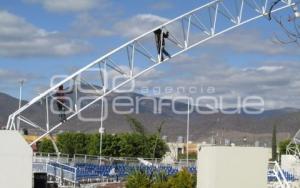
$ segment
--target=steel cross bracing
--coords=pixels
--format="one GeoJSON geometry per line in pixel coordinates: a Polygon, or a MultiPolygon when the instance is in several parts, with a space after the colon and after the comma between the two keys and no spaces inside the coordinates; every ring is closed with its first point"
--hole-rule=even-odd
{"type": "Polygon", "coordinates": [[[296,159],[300,160],[300,150],[299,146],[300,142],[300,130],[298,130],[295,135],[291,140],[289,144],[287,145],[286,149],[286,153],[290,155],[294,155],[296,159]]]}
{"type": "Polygon", "coordinates": [[[268,177],[275,177],[277,181],[278,185],[276,186],[273,185],[272,187],[285,188],[290,188],[291,186],[287,180],[285,175],[284,175],[283,171],[277,161],[271,161],[269,162],[268,171],[268,177]]]}
{"type": "MultiPolygon", "coordinates": [[[[129,83],[146,72],[196,46],[249,22],[262,17],[267,17],[269,8],[274,1],[268,0],[215,0],[208,3],[167,22],[149,31],[104,55],[55,84],[48,90],[36,97],[13,113],[9,116],[7,124],[7,129],[12,130],[19,130],[22,125],[30,126],[37,129],[42,132],[41,136],[31,143],[32,144],[36,142],[62,125],[63,123],[58,121],[55,115],[50,109],[51,106],[55,106],[56,99],[55,94],[60,85],[67,85],[73,90],[72,100],[63,104],[68,111],[66,119],[67,121],[76,116],[94,104],[101,100],[102,102],[102,111],[99,109],[99,115],[103,116],[103,103],[104,97],[129,83]],[[166,50],[170,53],[170,57],[166,57],[162,60],[162,45],[159,49],[155,43],[153,32],[160,28],[165,32],[169,32],[169,36],[166,40],[166,50]],[[82,94],[79,88],[83,86],[90,88],[88,90],[94,94],[94,98],[86,101],[84,105],[80,105],[80,95],[82,94]],[[44,117],[32,118],[38,105],[44,112],[44,117]],[[117,84],[112,84],[112,75],[118,74],[123,80],[117,84]],[[95,71],[98,76],[96,78],[95,71]]],[[[271,11],[274,12],[293,6],[295,2],[292,0],[283,0],[271,11]]]]}

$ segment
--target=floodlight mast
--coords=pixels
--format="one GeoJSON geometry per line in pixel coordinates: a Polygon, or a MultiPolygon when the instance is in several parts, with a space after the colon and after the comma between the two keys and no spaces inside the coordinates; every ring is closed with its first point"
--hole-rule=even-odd
{"type": "MultiPolygon", "coordinates": [[[[270,0],[261,0],[259,4],[254,0],[214,0],[206,4],[188,12],[157,27],[147,32],[102,56],[64,79],[33,99],[9,116],[6,129],[11,130],[17,129],[16,123],[19,121],[44,133],[30,144],[32,145],[62,125],[64,122],[56,122],[49,118],[51,111],[48,104],[57,100],[54,96],[59,86],[63,85],[69,82],[73,82],[75,90],[76,96],[72,106],[65,106],[70,110],[70,114],[66,117],[66,121],[78,115],[92,105],[101,100],[106,96],[159,65],[199,45],[224,33],[250,22],[268,15],[268,9],[272,3],[270,0]],[[149,38],[154,38],[153,32],[159,29],[169,32],[169,37],[167,43],[169,49],[172,44],[172,50],[169,58],[163,58],[162,49],[161,45],[158,53],[157,46],[149,44],[149,38]],[[45,110],[46,116],[42,123],[34,121],[33,117],[25,117],[25,111],[28,110],[41,100],[46,100],[45,110]],[[95,98],[91,101],[87,102],[85,106],[80,106],[78,98],[78,83],[83,83],[88,85],[93,89],[96,94],[95,98]],[[122,75],[125,80],[111,88],[107,88],[103,76],[112,71],[122,75]],[[97,88],[82,77],[83,74],[90,74],[89,70],[99,66],[100,80],[102,84],[97,88]],[[142,68],[138,65],[142,61],[137,56],[150,63],[142,68]],[[115,61],[114,58],[120,59],[120,53],[126,54],[121,61],[115,61]],[[124,61],[127,61],[128,65],[124,66],[124,61]]],[[[295,5],[295,0],[282,0],[271,12],[276,12],[291,7],[295,5]]]]}

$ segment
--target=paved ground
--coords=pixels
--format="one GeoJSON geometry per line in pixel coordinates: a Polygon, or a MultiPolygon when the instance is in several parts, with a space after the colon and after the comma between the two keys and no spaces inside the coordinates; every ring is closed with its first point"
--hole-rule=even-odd
{"type": "Polygon", "coordinates": [[[108,183],[105,185],[106,184],[98,186],[97,188],[125,188],[125,184],[123,183],[108,183]]]}

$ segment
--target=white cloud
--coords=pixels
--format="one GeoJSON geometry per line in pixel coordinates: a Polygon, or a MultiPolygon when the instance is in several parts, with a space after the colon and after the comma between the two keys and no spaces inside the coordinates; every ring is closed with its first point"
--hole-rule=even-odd
{"type": "Polygon", "coordinates": [[[21,80],[24,80],[25,82],[32,79],[38,79],[38,77],[37,76],[32,74],[24,73],[17,71],[4,69],[0,69],[0,82],[3,81],[5,81],[6,85],[8,83],[16,83],[21,80]]]}
{"type": "Polygon", "coordinates": [[[228,33],[227,33],[221,36],[211,40],[206,43],[214,47],[220,47],[223,49],[221,50],[227,49],[231,49],[237,52],[251,52],[264,54],[271,55],[284,54],[297,53],[298,50],[292,49],[289,47],[285,45],[279,45],[272,41],[273,40],[269,37],[263,37],[259,31],[255,30],[240,30],[228,33]]]}
{"type": "Polygon", "coordinates": [[[162,1],[158,2],[155,3],[150,6],[152,9],[161,11],[164,10],[171,9],[173,6],[170,2],[162,1]]]}
{"type": "MultiPolygon", "coordinates": [[[[271,36],[263,36],[261,32],[251,29],[253,30],[238,30],[231,32],[227,33],[223,35],[210,40],[205,43],[207,49],[211,49],[215,50],[218,49],[224,51],[224,49],[231,50],[236,52],[249,53],[256,53],[268,55],[289,54],[295,54],[299,53],[297,49],[284,45],[278,45],[277,43],[273,42],[271,36]]],[[[115,34],[118,34],[124,37],[133,38],[138,36],[170,20],[167,18],[152,14],[139,14],[128,19],[123,20],[115,24],[114,27],[115,34]]],[[[182,34],[182,30],[178,22],[168,26],[168,30],[180,41],[183,41],[182,34]]],[[[192,33],[190,41],[201,38],[203,38],[203,34],[198,34],[192,33]]]]}
{"type": "Polygon", "coordinates": [[[284,68],[283,66],[260,66],[262,67],[258,67],[257,70],[261,71],[270,72],[274,72],[280,70],[284,68]]]}
{"type": "Polygon", "coordinates": [[[129,37],[131,38],[136,37],[168,21],[168,19],[166,18],[151,14],[139,14],[137,15],[132,17],[128,19],[122,21],[116,24],[115,24],[114,28],[116,32],[125,37],[129,37]]]}
{"type": "Polygon", "coordinates": [[[89,49],[88,45],[82,41],[74,40],[69,39],[65,37],[60,33],[56,31],[49,32],[43,29],[37,27],[29,23],[24,19],[6,11],[0,11],[0,56],[6,56],[10,57],[21,56],[63,56],[76,54],[81,52],[88,51],[89,49]]]}
{"type": "MultiPolygon", "coordinates": [[[[130,38],[134,38],[170,20],[169,19],[155,15],[151,14],[138,14],[134,16],[128,18],[122,19],[119,18],[120,15],[112,15],[109,13],[103,13],[99,14],[98,12],[84,12],[76,15],[74,20],[71,24],[69,34],[73,36],[86,37],[105,37],[112,36],[123,37],[127,39],[130,38]]],[[[148,37],[150,36],[146,36],[145,39],[148,37]]]]}
{"type": "MultiPolygon", "coordinates": [[[[256,53],[268,55],[289,54],[294,54],[298,53],[298,49],[292,48],[289,46],[283,45],[279,45],[272,41],[271,37],[265,37],[257,30],[239,30],[228,33],[210,40],[206,42],[206,48],[215,50],[218,49],[224,51],[224,49],[231,50],[236,52],[249,53],[256,53]]],[[[152,14],[139,14],[128,19],[123,20],[119,22],[114,25],[114,33],[129,38],[133,38],[138,36],[170,20],[167,18],[152,14]]],[[[176,37],[179,37],[176,39],[180,41],[184,40],[181,37],[183,36],[181,27],[176,23],[169,26],[168,30],[176,37]]],[[[203,38],[203,35],[199,35],[194,33],[191,37],[190,41],[193,41],[195,37],[199,40],[199,38],[203,38]]]]}
{"type": "Polygon", "coordinates": [[[40,4],[46,9],[50,11],[59,12],[73,12],[88,11],[88,10],[102,7],[106,6],[106,0],[24,0],[24,1],[32,3],[36,3],[40,4]]]}
{"type": "Polygon", "coordinates": [[[74,33],[77,35],[79,35],[87,37],[103,37],[110,36],[114,34],[114,32],[110,29],[105,28],[104,23],[108,22],[107,21],[107,19],[101,17],[97,19],[93,16],[87,13],[83,13],[76,16],[75,20],[72,24],[71,29],[72,29],[72,33],[74,33]]]}
{"type": "Polygon", "coordinates": [[[275,72],[281,70],[285,68],[282,66],[259,66],[261,67],[251,68],[248,67],[246,68],[241,69],[244,71],[263,71],[269,73],[275,72]]]}
{"type": "MultiPolygon", "coordinates": [[[[295,61],[279,62],[275,61],[271,62],[259,62],[256,67],[248,68],[238,67],[227,64],[224,60],[217,57],[213,57],[208,55],[202,55],[198,57],[182,56],[171,63],[164,64],[156,70],[147,76],[146,75],[142,77],[141,81],[137,80],[138,84],[137,87],[147,87],[152,88],[159,87],[163,92],[165,88],[170,87],[175,90],[181,87],[186,89],[187,93],[180,93],[185,97],[188,93],[188,89],[192,87],[197,88],[197,93],[191,94],[193,98],[203,95],[215,96],[217,97],[221,96],[225,98],[224,103],[229,106],[236,101],[237,96],[245,97],[253,95],[262,97],[264,100],[267,108],[300,107],[300,76],[298,73],[300,69],[300,63],[295,61]],[[215,88],[215,92],[211,94],[205,90],[210,87],[215,88]],[[159,71],[164,70],[156,74],[155,72],[159,71]]],[[[180,95],[179,93],[174,93],[171,95],[180,95]]],[[[171,94],[161,94],[160,96],[169,95],[171,94]]]]}

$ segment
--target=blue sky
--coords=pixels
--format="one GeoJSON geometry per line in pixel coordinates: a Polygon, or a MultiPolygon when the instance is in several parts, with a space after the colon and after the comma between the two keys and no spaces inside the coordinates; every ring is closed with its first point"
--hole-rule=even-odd
{"type": "MultiPolygon", "coordinates": [[[[6,1],[2,0],[0,4],[0,87],[0,91],[14,96],[18,96],[18,79],[25,79],[24,98],[30,99],[49,86],[49,79],[55,74],[69,74],[75,69],[83,66],[95,59],[103,55],[110,50],[119,46],[132,38],[125,34],[131,31],[117,26],[135,24],[138,29],[139,24],[148,24],[145,22],[141,22],[141,18],[146,15],[150,18],[157,19],[163,18],[170,19],[208,2],[208,0],[162,0],[158,1],[136,0],[125,1],[109,0],[14,0],[6,1]]],[[[280,28],[275,24],[265,19],[261,19],[215,39],[190,51],[186,54],[189,58],[181,60],[178,64],[166,64],[156,69],[153,74],[154,80],[148,83],[150,88],[158,85],[176,87],[184,83],[190,83],[196,85],[208,85],[216,87],[217,91],[216,95],[222,95],[227,96],[233,93],[238,93],[244,96],[249,94],[263,96],[271,106],[284,107],[299,107],[300,77],[296,74],[300,71],[298,47],[292,44],[282,46],[272,42],[272,36],[276,33],[280,33],[280,28]],[[186,72],[182,75],[175,75],[171,73],[182,70],[186,72]],[[184,66],[188,62],[191,66],[184,66]]],[[[141,84],[145,82],[146,77],[141,79],[141,84]]]]}

